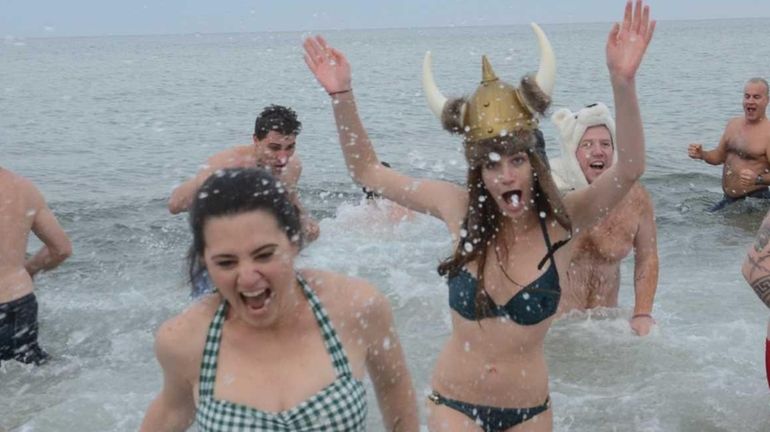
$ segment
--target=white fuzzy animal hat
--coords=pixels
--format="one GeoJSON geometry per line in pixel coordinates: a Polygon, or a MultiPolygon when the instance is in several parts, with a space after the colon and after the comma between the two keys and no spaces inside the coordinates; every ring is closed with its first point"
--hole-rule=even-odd
{"type": "MultiPolygon", "coordinates": [[[[564,192],[587,186],[588,184],[577,160],[576,153],[580,142],[584,134],[589,127],[604,125],[609,129],[613,145],[616,146],[615,122],[607,106],[600,102],[588,106],[574,113],[565,108],[557,110],[551,117],[559,132],[559,138],[561,149],[561,157],[551,161],[551,172],[554,180],[560,191],[564,192]]],[[[613,152],[613,163],[617,162],[617,152],[613,152]]]]}

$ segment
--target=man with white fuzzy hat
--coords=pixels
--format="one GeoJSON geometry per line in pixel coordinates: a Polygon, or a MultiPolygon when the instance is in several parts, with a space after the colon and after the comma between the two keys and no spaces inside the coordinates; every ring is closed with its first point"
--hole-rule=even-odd
{"type": "MultiPolygon", "coordinates": [[[[653,301],[657,286],[659,266],[657,251],[657,237],[652,204],[649,194],[641,184],[637,182],[622,201],[609,211],[602,221],[586,232],[576,233],[573,239],[576,251],[567,274],[559,307],[561,313],[598,307],[617,307],[620,282],[620,264],[633,248],[635,252],[635,305],[630,324],[633,331],[642,336],[647,335],[655,322],[652,316],[653,301]]],[[[614,150],[615,136],[615,123],[607,106],[601,103],[594,103],[574,113],[567,109],[561,109],[555,112],[551,119],[559,131],[562,156],[551,162],[552,175],[559,189],[564,193],[580,188],[587,187],[618,160],[614,150]]]]}

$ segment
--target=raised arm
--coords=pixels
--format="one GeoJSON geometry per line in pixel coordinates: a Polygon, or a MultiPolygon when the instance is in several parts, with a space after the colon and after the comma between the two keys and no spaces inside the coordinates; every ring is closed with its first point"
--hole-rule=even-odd
{"type": "Polygon", "coordinates": [[[193,387],[181,372],[184,368],[179,366],[184,360],[176,347],[180,342],[172,320],[164,323],[158,331],[155,346],[156,355],[163,372],[163,386],[159,395],[153,400],[148,408],[139,432],[165,432],[186,431],[194,421],[195,415],[195,405],[193,397],[193,387]]]}
{"type": "Polygon", "coordinates": [[[641,336],[647,335],[651,327],[655,322],[652,316],[653,304],[658,282],[659,270],[659,263],[657,247],[657,233],[652,203],[649,194],[640,187],[641,213],[640,223],[634,240],[635,260],[634,276],[635,302],[633,314],[630,324],[635,333],[641,336]]]}
{"type": "Polygon", "coordinates": [[[56,267],[69,257],[72,253],[72,246],[69,238],[58,222],[55,216],[46,203],[43,196],[34,186],[30,184],[33,200],[35,207],[35,213],[32,230],[37,237],[42,241],[44,245],[41,249],[25,262],[25,268],[32,278],[39,272],[52,269],[56,267]]]}
{"type": "Polygon", "coordinates": [[[415,393],[409,372],[407,368],[403,350],[395,329],[390,305],[388,299],[383,295],[378,293],[374,300],[369,304],[367,312],[367,331],[368,347],[366,359],[367,370],[374,386],[386,431],[419,431],[419,418],[415,393]]]}
{"type": "Polygon", "coordinates": [[[467,194],[463,188],[447,182],[430,180],[420,180],[401,174],[394,170],[381,165],[371,142],[358,114],[352,89],[350,65],[342,52],[328,45],[321,36],[307,38],[304,43],[305,62],[318,81],[330,95],[341,146],[350,175],[357,183],[377,191],[390,200],[416,211],[433,215],[452,225],[457,223],[452,219],[465,213],[467,194]]]}
{"type": "Polygon", "coordinates": [[[618,154],[618,161],[590,185],[567,195],[565,201],[576,232],[594,224],[622,199],[644,172],[645,166],[644,132],[635,85],[636,74],[654,32],[655,22],[650,20],[649,6],[645,6],[641,0],[637,0],[634,8],[629,0],[626,5],[624,18],[622,24],[615,24],[610,32],[606,48],[607,63],[610,75],[616,109],[617,137],[616,150],[618,154]]]}
{"type": "Polygon", "coordinates": [[[770,211],[765,217],[756,235],[755,241],[753,246],[749,248],[747,256],[742,267],[742,274],[757,295],[768,308],[770,308],[770,211]]]}

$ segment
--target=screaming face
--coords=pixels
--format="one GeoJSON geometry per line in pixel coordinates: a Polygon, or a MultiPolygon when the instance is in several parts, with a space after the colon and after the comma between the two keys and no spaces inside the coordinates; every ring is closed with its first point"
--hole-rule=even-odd
{"type": "Polygon", "coordinates": [[[287,300],[292,297],[292,289],[295,285],[293,259],[297,252],[297,247],[289,241],[285,231],[281,230],[275,217],[268,212],[256,210],[240,214],[216,217],[207,221],[204,227],[205,250],[204,255],[205,264],[213,282],[219,292],[227,301],[235,318],[255,327],[263,327],[276,322],[291,302],[287,300]]]}
{"type": "Polygon", "coordinates": [[[743,106],[745,117],[749,122],[754,122],[760,120],[765,117],[766,110],[768,103],[768,90],[762,82],[750,82],[745,85],[744,91],[743,106]]]}
{"type": "Polygon", "coordinates": [[[518,152],[511,155],[501,155],[494,152],[490,152],[487,160],[482,167],[482,178],[484,185],[502,213],[510,217],[517,217],[530,208],[532,200],[532,169],[528,155],[524,152],[518,152]]]}
{"type": "Polygon", "coordinates": [[[590,184],[603,173],[612,166],[614,149],[609,130],[604,126],[592,126],[587,129],[580,141],[575,155],[579,165],[588,183],[590,184]]]}
{"type": "Polygon", "coordinates": [[[279,175],[285,168],[295,151],[296,145],[296,135],[284,135],[278,132],[271,130],[263,139],[253,138],[257,151],[258,164],[270,169],[273,175],[279,175]]]}

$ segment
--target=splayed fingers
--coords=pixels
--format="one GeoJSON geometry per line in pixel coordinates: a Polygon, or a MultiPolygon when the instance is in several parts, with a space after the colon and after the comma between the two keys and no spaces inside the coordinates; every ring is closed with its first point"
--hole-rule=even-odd
{"type": "Polygon", "coordinates": [[[304,58],[305,62],[318,81],[328,93],[334,93],[349,90],[351,87],[351,77],[350,66],[342,52],[330,46],[322,36],[311,37],[305,39],[303,45],[305,51],[304,58]]]}
{"type": "Polygon", "coordinates": [[[641,0],[637,0],[634,4],[629,0],[626,4],[623,22],[614,26],[610,33],[607,43],[607,64],[613,79],[630,80],[634,78],[646,50],[652,38],[656,24],[654,20],[650,20],[650,8],[641,0]]]}

